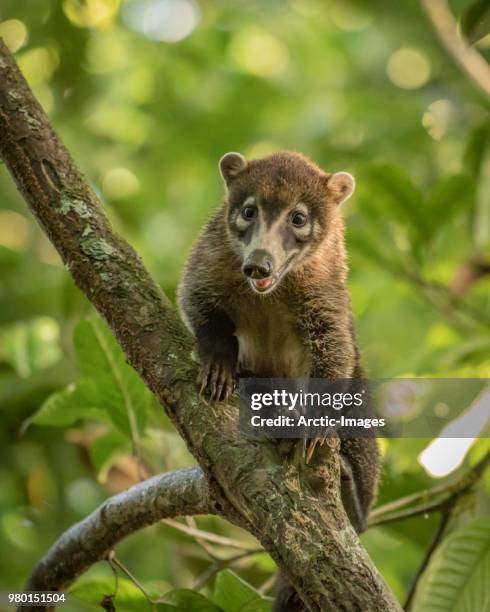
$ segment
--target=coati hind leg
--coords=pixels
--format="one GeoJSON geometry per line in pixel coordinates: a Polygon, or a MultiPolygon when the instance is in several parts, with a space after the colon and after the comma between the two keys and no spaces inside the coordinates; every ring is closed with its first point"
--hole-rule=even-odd
{"type": "MultiPolygon", "coordinates": [[[[342,502],[347,515],[356,532],[362,533],[365,529],[367,515],[366,508],[362,506],[361,496],[350,461],[349,457],[342,453],[342,447],[339,455],[340,467],[340,490],[342,502]]],[[[315,451],[310,458],[309,464],[313,467],[323,465],[327,460],[325,453],[331,453],[330,449],[324,445],[325,438],[321,439],[317,438],[309,441],[310,445],[308,450],[313,447],[315,451]],[[311,444],[317,442],[319,444],[311,444]]],[[[310,480],[310,484],[314,490],[319,490],[323,484],[323,480],[310,480]]]]}

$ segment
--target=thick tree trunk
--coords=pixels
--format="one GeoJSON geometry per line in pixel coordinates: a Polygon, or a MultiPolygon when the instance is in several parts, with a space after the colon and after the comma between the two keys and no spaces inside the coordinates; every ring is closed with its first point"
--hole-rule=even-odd
{"type": "MultiPolygon", "coordinates": [[[[360,610],[393,611],[401,608],[370,560],[343,510],[339,492],[338,443],[332,442],[326,464],[321,469],[324,487],[322,494],[314,493],[308,485],[308,476],[315,468],[284,464],[273,445],[244,439],[239,433],[237,409],[234,405],[212,408],[199,398],[195,388],[196,368],[190,357],[193,342],[175,311],[131,247],[112,230],[97,199],[50,125],[48,119],[25,82],[7,48],[0,40],[0,154],[32,211],[55,246],[76,283],[107,321],[125,352],[128,360],[160,401],[202,468],[218,512],[250,531],[286,572],[300,595],[311,610],[360,610]]],[[[76,576],[70,576],[49,588],[63,587],[76,576]]]]}

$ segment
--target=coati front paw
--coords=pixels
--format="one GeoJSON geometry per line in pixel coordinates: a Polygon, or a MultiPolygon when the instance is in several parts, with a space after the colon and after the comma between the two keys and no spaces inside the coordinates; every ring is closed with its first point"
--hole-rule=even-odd
{"type": "Polygon", "coordinates": [[[212,402],[226,401],[233,392],[235,388],[236,378],[235,368],[230,363],[223,359],[218,359],[211,357],[202,361],[197,381],[200,390],[200,394],[204,393],[210,396],[212,402]]]}

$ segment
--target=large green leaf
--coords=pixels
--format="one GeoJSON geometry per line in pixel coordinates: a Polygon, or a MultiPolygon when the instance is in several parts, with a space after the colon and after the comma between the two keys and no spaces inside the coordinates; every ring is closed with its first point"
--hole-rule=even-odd
{"type": "Polygon", "coordinates": [[[399,264],[395,259],[393,251],[389,254],[384,244],[374,244],[369,237],[364,235],[361,230],[355,229],[357,230],[351,230],[348,235],[348,240],[351,251],[354,256],[359,256],[368,260],[379,266],[389,269],[393,269],[393,266],[397,267],[399,264]]]}
{"type": "Polygon", "coordinates": [[[410,176],[401,166],[386,163],[369,166],[366,178],[369,184],[369,196],[380,217],[397,219],[402,223],[409,226],[412,231],[417,234],[424,234],[426,223],[425,219],[422,193],[412,180],[410,176]]]}
{"type": "Polygon", "coordinates": [[[70,425],[82,419],[93,419],[114,424],[118,431],[129,439],[144,431],[149,411],[155,407],[155,401],[151,393],[136,373],[126,362],[124,354],[110,332],[102,321],[94,317],[80,322],[75,330],[75,349],[81,372],[81,377],[77,384],[51,396],[28,421],[38,424],[64,426],[70,425]]]}
{"type": "Polygon", "coordinates": [[[490,609],[490,592],[488,588],[490,581],[490,518],[486,517],[477,520],[451,534],[436,551],[418,586],[413,608],[419,612],[478,612],[490,609]]]}
{"type": "Polygon", "coordinates": [[[490,33],[490,4],[489,0],[476,0],[467,8],[462,17],[461,22],[461,30],[471,44],[476,42],[490,33]]]}
{"type": "Polygon", "coordinates": [[[104,410],[91,404],[88,400],[84,391],[86,386],[82,380],[78,385],[71,385],[67,388],[58,392],[53,393],[42,405],[40,409],[31,417],[24,422],[24,428],[32,423],[40,425],[45,425],[63,427],[69,426],[83,419],[90,419],[108,421],[107,416],[104,410]]]}
{"type": "Polygon", "coordinates": [[[83,378],[90,380],[91,384],[86,387],[87,397],[98,404],[105,408],[115,425],[124,433],[130,435],[133,426],[137,425],[139,430],[143,430],[146,423],[148,405],[151,401],[150,393],[135,371],[127,364],[125,356],[111,333],[99,318],[90,318],[79,323],[75,330],[74,342],[83,378]]]}
{"type": "Polygon", "coordinates": [[[260,597],[259,593],[250,585],[231,570],[224,570],[217,575],[215,583],[214,595],[213,600],[226,612],[240,612],[248,604],[260,597]]]}
{"type": "Polygon", "coordinates": [[[459,174],[444,178],[439,181],[428,195],[425,204],[426,209],[425,214],[427,221],[427,237],[430,237],[439,231],[459,213],[463,211],[470,212],[474,204],[475,194],[475,182],[469,175],[459,174]]]}

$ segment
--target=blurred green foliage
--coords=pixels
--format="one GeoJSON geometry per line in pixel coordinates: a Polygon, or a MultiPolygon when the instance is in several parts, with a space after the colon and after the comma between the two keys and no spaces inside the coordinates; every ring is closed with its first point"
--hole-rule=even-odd
{"type": "MultiPolygon", "coordinates": [[[[347,170],[357,176],[357,194],[345,207],[350,264],[350,285],[365,365],[372,376],[490,377],[490,276],[478,273],[490,258],[490,138],[489,103],[441,48],[418,4],[410,1],[234,0],[23,0],[3,0],[0,9],[0,30],[61,137],[101,198],[114,225],[135,247],[171,298],[195,234],[223,196],[216,161],[229,149],[254,157],[282,148],[301,150],[328,171],[347,170]]],[[[147,472],[158,472],[194,463],[145,386],[129,368],[113,339],[72,283],[59,258],[29,214],[5,169],[0,167],[0,446],[0,589],[21,587],[31,568],[61,531],[90,512],[109,494],[131,485],[142,473],[132,455],[139,455],[147,472]]],[[[118,547],[118,556],[154,596],[172,592],[158,609],[263,610],[271,605],[228,569],[203,585],[200,598],[188,591],[212,563],[206,550],[194,539],[164,524],[131,537],[118,547]]],[[[431,515],[371,530],[362,539],[394,592],[403,599],[437,525],[437,517],[431,515]]],[[[432,485],[434,479],[416,460],[429,440],[385,440],[380,504],[432,485]]],[[[106,563],[97,565],[75,585],[76,608],[90,610],[115,588],[113,575],[106,563]]],[[[484,32],[485,3],[451,2],[451,7],[483,56],[490,57],[490,38],[484,32]]],[[[264,554],[241,559],[233,568],[256,589],[269,580],[275,564],[264,554]]],[[[119,577],[118,609],[147,609],[146,600],[130,580],[119,577]]],[[[198,519],[199,527],[250,542],[250,537],[214,517],[198,519]]],[[[475,443],[464,460],[467,466],[489,448],[484,440],[475,443]]],[[[489,511],[479,499],[467,510],[468,518],[489,511]]],[[[212,545],[216,555],[232,554],[224,547],[212,545]]]]}

